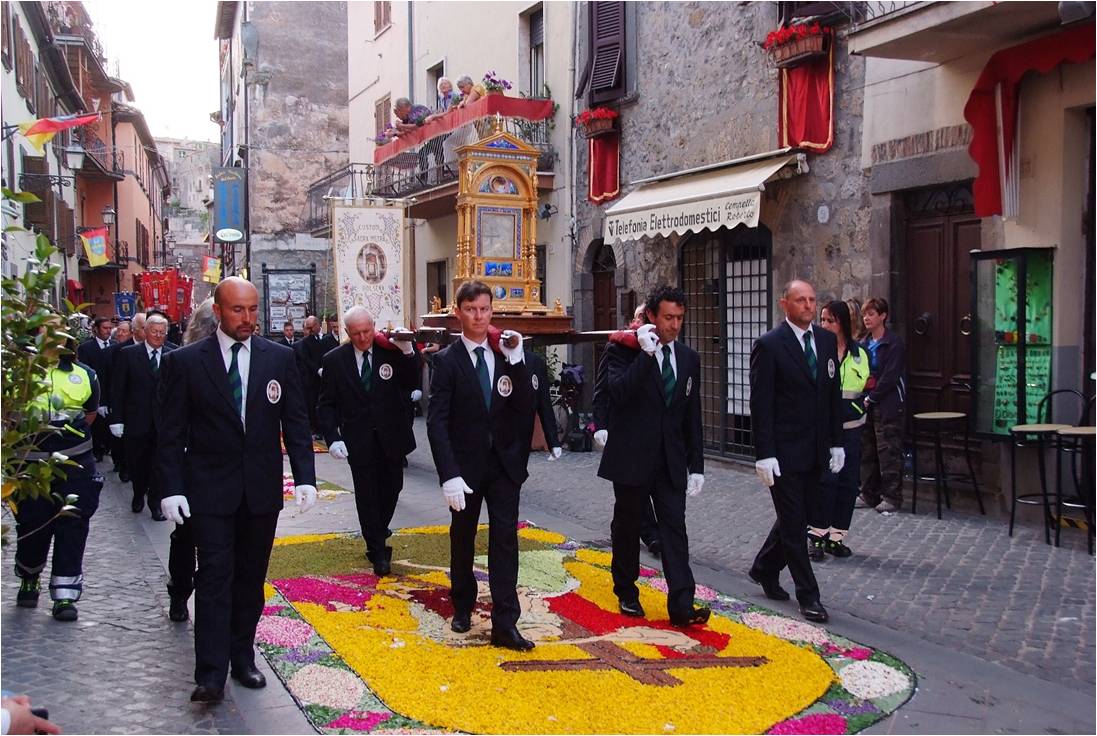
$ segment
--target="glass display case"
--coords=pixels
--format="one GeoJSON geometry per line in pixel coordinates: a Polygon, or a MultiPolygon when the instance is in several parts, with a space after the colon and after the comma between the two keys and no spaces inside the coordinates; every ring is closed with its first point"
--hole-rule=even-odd
{"type": "Polygon", "coordinates": [[[968,326],[973,340],[974,424],[977,434],[1007,436],[1012,425],[1041,421],[1036,415],[1038,403],[1051,389],[1053,248],[1018,248],[1005,250],[972,252],[972,274],[973,324],[968,326]]]}

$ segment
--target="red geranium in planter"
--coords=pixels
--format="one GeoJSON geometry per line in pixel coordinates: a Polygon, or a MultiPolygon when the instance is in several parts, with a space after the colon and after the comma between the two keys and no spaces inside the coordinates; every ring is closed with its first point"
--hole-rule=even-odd
{"type": "Polygon", "coordinates": [[[771,53],[778,67],[791,67],[826,53],[830,30],[817,22],[812,24],[796,24],[780,28],[768,34],[762,46],[771,53]]]}
{"type": "Polygon", "coordinates": [[[577,126],[585,137],[590,138],[599,136],[611,132],[615,129],[615,121],[619,115],[618,111],[603,107],[597,107],[585,110],[577,115],[575,121],[577,126]]]}

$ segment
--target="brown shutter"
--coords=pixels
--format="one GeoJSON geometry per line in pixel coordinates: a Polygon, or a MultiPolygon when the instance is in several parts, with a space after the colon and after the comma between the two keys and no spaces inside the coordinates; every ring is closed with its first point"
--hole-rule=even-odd
{"type": "Polygon", "coordinates": [[[20,96],[27,98],[27,84],[28,46],[24,37],[22,28],[17,18],[14,21],[14,43],[16,58],[16,67],[15,71],[17,88],[20,96]]]}
{"type": "Polygon", "coordinates": [[[375,106],[375,135],[380,136],[390,125],[390,118],[389,116],[391,95],[386,95],[378,100],[375,106]]]}
{"type": "Polygon", "coordinates": [[[75,234],[74,211],[66,202],[59,200],[58,205],[57,240],[57,244],[64,254],[69,255],[73,255],[75,248],[75,234]]]}
{"type": "MultiPolygon", "coordinates": [[[[40,201],[24,205],[24,227],[29,228],[36,226],[43,232],[48,232],[52,210],[52,190],[47,178],[36,176],[21,176],[19,182],[19,190],[36,194],[40,201]]],[[[48,174],[48,162],[44,156],[22,156],[22,170],[24,174],[48,174]]]]}
{"type": "Polygon", "coordinates": [[[4,68],[11,70],[13,63],[11,29],[11,15],[9,3],[2,3],[0,6],[0,42],[2,42],[2,49],[0,49],[0,55],[4,68]]]}
{"type": "Polygon", "coordinates": [[[616,99],[624,95],[625,13],[625,2],[591,2],[591,12],[592,66],[590,84],[592,104],[616,99]]]}
{"type": "Polygon", "coordinates": [[[383,27],[383,20],[382,22],[383,12],[382,7],[383,3],[379,0],[375,0],[373,4],[374,10],[374,17],[375,33],[383,27]]]}
{"type": "Polygon", "coordinates": [[[391,12],[392,4],[390,0],[386,0],[380,4],[382,4],[383,14],[383,23],[382,27],[386,27],[391,24],[391,12]]]}

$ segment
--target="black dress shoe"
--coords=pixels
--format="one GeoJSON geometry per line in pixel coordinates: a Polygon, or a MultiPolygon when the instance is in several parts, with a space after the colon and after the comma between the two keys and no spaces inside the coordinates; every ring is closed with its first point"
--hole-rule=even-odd
{"type": "Polygon", "coordinates": [[[818,600],[812,603],[800,604],[800,611],[804,618],[810,621],[822,623],[826,622],[830,619],[826,610],[818,600]]]}
{"type": "Polygon", "coordinates": [[[773,600],[784,601],[790,600],[790,596],[788,592],[780,586],[776,580],[772,581],[764,581],[759,579],[754,576],[753,572],[748,572],[748,577],[754,582],[762,587],[766,597],[773,600]]]}
{"type": "Polygon", "coordinates": [[[830,554],[838,558],[848,558],[853,554],[851,549],[841,541],[834,541],[827,539],[825,549],[826,553],[830,554]]]}
{"type": "Polygon", "coordinates": [[[455,612],[451,621],[451,630],[457,633],[465,633],[469,631],[471,627],[471,612],[455,612]]]}
{"type": "Polygon", "coordinates": [[[186,622],[189,618],[189,613],[187,605],[187,601],[188,597],[178,596],[171,596],[170,600],[169,615],[169,619],[174,622],[186,622]]]}
{"type": "Polygon", "coordinates": [[[493,629],[491,636],[491,645],[506,648],[518,651],[529,651],[535,648],[535,644],[522,636],[516,628],[497,630],[493,629]]]}
{"type": "Polygon", "coordinates": [[[391,564],[387,559],[383,559],[376,562],[373,567],[375,575],[379,577],[384,577],[391,574],[391,564]]]}
{"type": "Polygon", "coordinates": [[[641,618],[645,616],[645,612],[640,603],[639,600],[627,601],[619,601],[619,609],[622,614],[626,616],[641,618]]]}
{"type": "Polygon", "coordinates": [[[809,559],[813,562],[822,562],[825,558],[825,540],[821,537],[809,534],[807,538],[808,552],[809,559]]]}
{"type": "Polygon", "coordinates": [[[157,522],[166,521],[166,517],[162,513],[159,508],[150,508],[151,516],[152,519],[157,522]]]}
{"type": "Polygon", "coordinates": [[[131,503],[131,510],[135,513],[139,513],[143,510],[144,506],[144,499],[140,497],[135,497],[131,503]]]}
{"type": "Polygon", "coordinates": [[[190,699],[193,702],[208,703],[218,703],[222,701],[224,697],[224,690],[203,685],[198,685],[191,694],[190,699]]]}
{"type": "Polygon", "coordinates": [[[701,606],[702,607],[692,607],[689,612],[682,614],[670,614],[670,620],[671,624],[677,627],[684,627],[703,624],[709,620],[711,613],[709,608],[701,606]]]}
{"type": "Polygon", "coordinates": [[[234,668],[231,674],[232,678],[238,682],[243,686],[252,689],[258,689],[266,686],[265,677],[253,664],[238,668],[234,668]]]}

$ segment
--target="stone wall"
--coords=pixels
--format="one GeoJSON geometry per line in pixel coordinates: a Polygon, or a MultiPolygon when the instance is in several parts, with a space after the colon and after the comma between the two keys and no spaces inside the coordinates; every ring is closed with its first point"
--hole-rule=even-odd
{"type": "Polygon", "coordinates": [[[250,223],[253,241],[253,264],[262,262],[254,252],[261,235],[299,231],[309,184],[348,163],[349,120],[347,102],[347,11],[345,2],[279,2],[275,3],[250,3],[249,20],[255,24],[258,38],[257,63],[247,74],[250,135],[250,223]]]}

